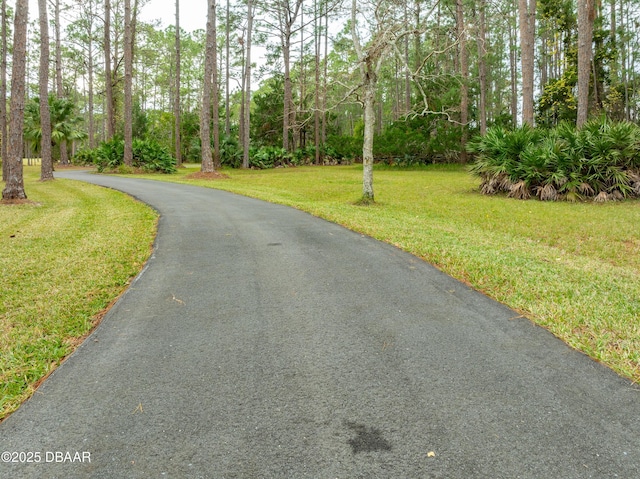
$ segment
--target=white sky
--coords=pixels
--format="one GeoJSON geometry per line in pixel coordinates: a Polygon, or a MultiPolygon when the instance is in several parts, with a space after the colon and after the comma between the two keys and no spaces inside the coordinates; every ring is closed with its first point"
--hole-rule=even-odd
{"type": "MultiPolygon", "coordinates": [[[[187,31],[206,28],[207,4],[207,0],[182,0],[180,3],[180,18],[181,28],[187,31]]],[[[147,4],[143,7],[140,13],[140,17],[143,21],[148,22],[152,20],[160,20],[162,28],[175,24],[175,0],[149,0],[147,4]]],[[[38,0],[29,0],[29,14],[31,19],[38,19],[38,0]]],[[[49,15],[51,19],[53,13],[50,8],[49,15]]]]}
{"type": "MultiPolygon", "coordinates": [[[[190,31],[206,28],[207,4],[207,0],[182,0],[180,3],[180,25],[183,30],[190,31]]],[[[140,18],[144,21],[149,21],[159,19],[163,28],[175,24],[175,0],[150,0],[142,9],[140,13],[140,18]]]]}

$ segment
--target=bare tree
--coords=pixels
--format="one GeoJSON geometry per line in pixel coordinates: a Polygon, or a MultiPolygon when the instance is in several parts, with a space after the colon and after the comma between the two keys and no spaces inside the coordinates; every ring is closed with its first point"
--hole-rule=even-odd
{"type": "MultiPolygon", "coordinates": [[[[366,11],[359,9],[357,0],[352,0],[351,13],[351,30],[354,47],[357,55],[361,79],[364,128],[363,153],[363,193],[362,197],[365,202],[374,200],[373,177],[373,143],[375,131],[376,115],[375,107],[379,72],[386,57],[403,33],[404,29],[403,18],[395,18],[395,5],[385,0],[378,0],[366,11]],[[367,25],[369,40],[365,45],[361,40],[361,34],[358,25],[367,25]]],[[[360,4],[364,9],[368,4],[360,4]]]]}
{"type": "Polygon", "coordinates": [[[39,80],[40,119],[41,141],[41,181],[53,180],[52,140],[51,139],[52,134],[50,110],[48,101],[49,91],[48,87],[49,79],[49,57],[50,51],[47,6],[47,0],[38,0],[40,36],[40,57],[39,80]]]}
{"type": "Polygon", "coordinates": [[[25,102],[25,96],[27,45],[28,0],[17,0],[15,7],[14,28],[13,59],[11,83],[11,96],[8,152],[7,157],[7,175],[5,187],[2,193],[3,200],[24,199],[28,198],[24,189],[23,168],[23,126],[25,102]]]}

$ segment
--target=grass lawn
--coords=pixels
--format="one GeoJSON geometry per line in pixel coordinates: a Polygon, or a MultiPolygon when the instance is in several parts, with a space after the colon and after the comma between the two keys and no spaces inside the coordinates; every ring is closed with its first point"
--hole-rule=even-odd
{"type": "Polygon", "coordinates": [[[67,356],[97,322],[101,311],[123,291],[132,277],[137,274],[150,254],[155,232],[156,214],[150,208],[118,192],[86,184],[64,180],[39,183],[39,167],[25,167],[25,188],[31,204],[0,206],[0,420],[12,411],[33,392],[34,386],[67,356]]]}
{"type": "Polygon", "coordinates": [[[354,205],[361,194],[361,166],[307,167],[258,171],[224,170],[230,179],[209,181],[184,179],[193,169],[183,169],[177,175],[149,177],[217,188],[296,207],[397,246],[422,258],[444,271],[525,315],[575,348],[606,364],[622,375],[640,383],[640,201],[607,204],[525,201],[479,195],[477,191],[478,182],[461,167],[435,167],[419,170],[376,169],[374,176],[376,204],[368,207],[354,205]]]}

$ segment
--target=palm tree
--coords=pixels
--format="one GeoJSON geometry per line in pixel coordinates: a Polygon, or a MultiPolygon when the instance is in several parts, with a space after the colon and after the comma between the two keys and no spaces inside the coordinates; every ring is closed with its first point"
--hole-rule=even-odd
{"type": "MultiPolygon", "coordinates": [[[[86,138],[88,134],[80,128],[83,121],[82,117],[77,114],[76,110],[76,106],[73,101],[67,98],[59,98],[54,94],[50,94],[48,100],[50,110],[51,124],[51,132],[52,146],[86,138]]],[[[31,148],[37,153],[40,149],[40,142],[42,135],[42,131],[40,123],[40,97],[35,97],[25,106],[25,129],[24,133],[25,139],[29,140],[31,148]]]]}

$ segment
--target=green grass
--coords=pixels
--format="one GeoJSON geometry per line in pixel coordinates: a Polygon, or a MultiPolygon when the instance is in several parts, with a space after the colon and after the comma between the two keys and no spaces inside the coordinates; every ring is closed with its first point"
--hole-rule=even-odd
{"type": "Polygon", "coordinates": [[[575,348],[606,364],[623,376],[640,383],[640,201],[601,204],[525,201],[481,195],[477,190],[478,182],[460,167],[437,167],[409,171],[380,168],[374,174],[375,206],[360,206],[356,204],[361,195],[361,166],[310,167],[256,171],[224,170],[230,179],[209,181],[184,179],[193,169],[183,169],[176,175],[147,177],[218,188],[298,208],[399,247],[425,259],[449,274],[522,313],[575,348]]]}
{"type": "Polygon", "coordinates": [[[35,385],[62,361],[98,321],[99,315],[126,287],[131,278],[137,274],[150,254],[155,231],[156,215],[150,208],[118,192],[81,183],[63,180],[42,183],[38,181],[39,167],[25,167],[25,188],[31,204],[0,206],[0,420],[11,412],[32,393],[35,385]]]}

